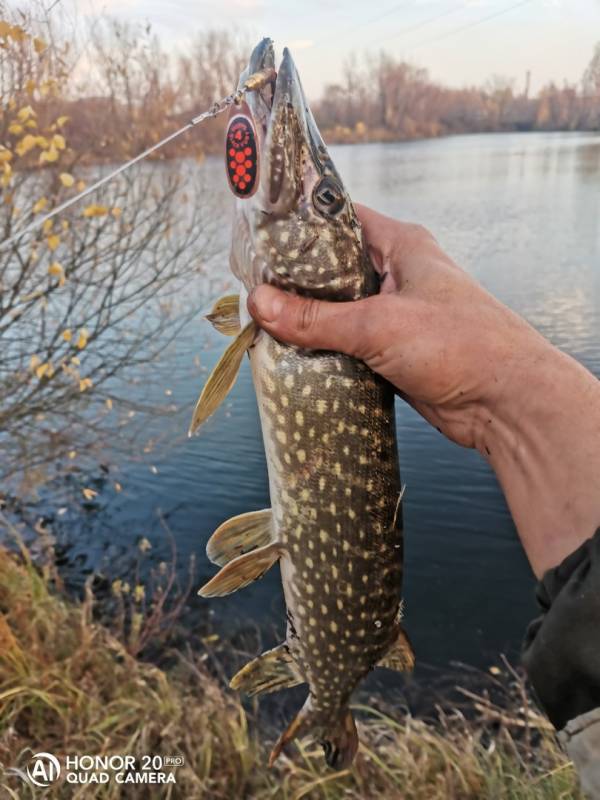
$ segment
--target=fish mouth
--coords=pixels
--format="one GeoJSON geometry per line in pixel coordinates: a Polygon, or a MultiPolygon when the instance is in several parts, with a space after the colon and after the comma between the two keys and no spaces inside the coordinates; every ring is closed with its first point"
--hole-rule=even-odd
{"type": "MultiPolygon", "coordinates": [[[[275,79],[257,91],[247,93],[246,99],[255,122],[260,131],[259,142],[265,198],[273,211],[286,212],[293,208],[301,192],[328,172],[335,175],[335,170],[308,105],[296,66],[289,48],[284,48],[282,58],[275,79]]],[[[247,69],[240,79],[240,86],[250,74],[268,69],[275,69],[275,60],[273,40],[266,38],[259,42],[252,52],[247,69]]]]}

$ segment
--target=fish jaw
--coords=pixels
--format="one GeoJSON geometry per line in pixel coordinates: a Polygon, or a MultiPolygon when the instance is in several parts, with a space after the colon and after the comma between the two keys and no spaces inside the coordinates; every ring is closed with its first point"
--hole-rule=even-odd
{"type": "MultiPolygon", "coordinates": [[[[260,166],[259,188],[250,198],[236,199],[231,256],[231,270],[250,290],[261,283],[270,283],[298,293],[329,300],[354,300],[377,291],[378,279],[363,246],[361,228],[353,205],[319,132],[307,102],[291,53],[286,48],[278,71],[273,94],[271,87],[247,95],[248,110],[254,123],[260,166]]],[[[271,50],[261,43],[251,57],[251,65],[261,65],[271,50]]]]}

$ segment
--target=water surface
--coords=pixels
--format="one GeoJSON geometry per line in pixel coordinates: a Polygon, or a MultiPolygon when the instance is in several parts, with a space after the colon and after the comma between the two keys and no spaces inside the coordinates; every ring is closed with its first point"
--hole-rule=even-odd
{"type": "MultiPolygon", "coordinates": [[[[600,137],[580,134],[506,134],[458,137],[409,143],[333,147],[332,155],[354,199],[396,217],[422,222],[434,232],[443,247],[491,292],[530,321],[541,332],[600,376],[600,137]]],[[[515,658],[525,628],[534,613],[533,579],[494,475],[479,455],[449,443],[408,407],[398,401],[397,414],[402,477],[407,486],[405,497],[406,570],[405,575],[406,623],[420,663],[444,669],[454,660],[486,668],[504,652],[515,658]]],[[[142,439],[133,461],[121,464],[122,493],[104,493],[101,514],[91,514],[72,549],[81,567],[101,565],[114,572],[128,546],[142,535],[151,539],[157,559],[169,553],[156,510],[161,509],[176,540],[179,559],[197,554],[199,585],[215,571],[204,555],[205,542],[217,525],[230,516],[269,505],[267,479],[256,406],[247,363],[229,400],[194,440],[186,440],[188,412],[148,423],[147,438],[158,432],[170,446],[144,455],[142,439]]],[[[192,403],[226,343],[198,316],[143,386],[145,399],[164,399],[166,390],[177,404],[192,403]]],[[[266,644],[274,643],[284,630],[279,572],[275,568],[260,581],[228,599],[194,602],[200,619],[208,608],[219,631],[226,636],[251,623],[260,626],[266,644]]],[[[216,195],[227,192],[220,162],[209,162],[204,168],[213,172],[216,195]]],[[[227,240],[229,222],[224,220],[223,237],[227,240]]],[[[222,265],[223,280],[227,279],[226,258],[222,265]]]]}

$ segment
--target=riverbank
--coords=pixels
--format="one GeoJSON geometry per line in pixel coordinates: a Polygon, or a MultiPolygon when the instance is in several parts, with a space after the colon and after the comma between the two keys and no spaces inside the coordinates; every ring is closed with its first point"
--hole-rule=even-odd
{"type": "MultiPolygon", "coordinates": [[[[179,757],[183,765],[163,770],[177,781],[152,788],[156,798],[315,798],[391,798],[439,800],[557,800],[561,797],[579,798],[572,770],[557,746],[545,720],[531,710],[497,708],[483,698],[474,702],[472,719],[446,709],[434,722],[363,707],[357,708],[362,745],[353,769],[337,774],[324,769],[320,748],[306,744],[271,771],[266,768],[267,749],[275,733],[258,725],[251,710],[249,722],[239,700],[206,665],[206,653],[180,653],[168,672],[132,657],[119,639],[93,620],[94,598],[89,590],[83,603],[68,601],[54,589],[51,569],[45,576],[31,564],[24,550],[20,557],[0,549],[0,763],[0,786],[13,798],[33,797],[13,768],[25,770],[33,753],[41,751],[63,757],[131,755],[140,764],[144,756],[179,757]]],[[[147,798],[147,785],[117,783],[113,777],[93,790],[95,798],[147,798]]],[[[59,781],[52,787],[52,798],[80,797],[87,787],[59,781]]]]}

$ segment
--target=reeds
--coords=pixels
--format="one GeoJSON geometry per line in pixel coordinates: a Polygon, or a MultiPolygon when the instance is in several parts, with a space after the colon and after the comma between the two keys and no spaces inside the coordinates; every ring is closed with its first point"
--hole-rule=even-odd
{"type": "Polygon", "coordinates": [[[51,798],[113,798],[211,798],[227,800],[241,798],[321,799],[458,800],[570,800],[580,799],[573,770],[557,746],[549,724],[517,697],[515,710],[497,707],[486,696],[472,695],[469,719],[461,711],[439,712],[438,721],[428,722],[403,714],[385,713],[370,707],[356,706],[362,745],[353,768],[337,774],[326,769],[319,746],[304,743],[272,771],[266,769],[267,742],[259,741],[257,725],[252,722],[250,734],[242,704],[208,672],[201,655],[183,656],[169,673],[134,658],[117,638],[92,619],[92,594],[78,605],[52,592],[49,581],[27,560],[0,550],[0,788],[9,797],[26,798],[34,794],[10,768],[23,768],[32,753],[43,750],[59,756],[116,754],[182,756],[185,765],[175,768],[176,784],[155,787],[109,784],[94,787],[59,784],[51,789],[51,798]]]}

